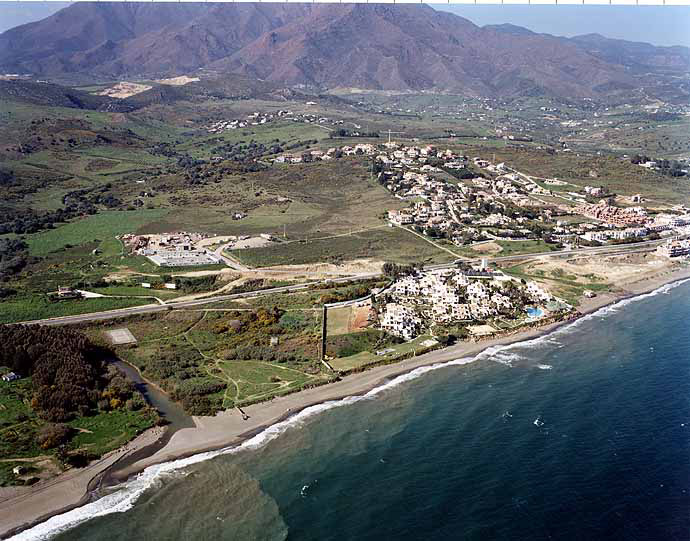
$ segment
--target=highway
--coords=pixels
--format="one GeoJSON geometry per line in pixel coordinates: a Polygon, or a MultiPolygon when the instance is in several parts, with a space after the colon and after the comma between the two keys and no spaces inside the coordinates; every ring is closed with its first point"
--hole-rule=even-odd
{"type": "Polygon", "coordinates": [[[104,320],[141,314],[159,312],[177,309],[188,309],[216,302],[271,295],[282,293],[298,292],[316,284],[340,283],[379,277],[380,272],[350,277],[327,279],[292,285],[241,293],[211,296],[199,299],[177,302],[173,300],[163,305],[157,304],[146,305],[107,311],[29,321],[22,322],[22,324],[36,324],[48,326],[74,324],[92,321],[104,320]]]}
{"type": "MultiPolygon", "coordinates": [[[[215,295],[193,300],[176,302],[172,300],[162,305],[156,304],[100,312],[21,322],[25,324],[36,324],[49,326],[73,324],[124,317],[140,314],[160,312],[178,309],[189,309],[221,301],[226,301],[285,293],[299,292],[317,284],[338,283],[375,278],[380,277],[380,272],[367,274],[320,280],[298,284],[235,294],[215,295]]],[[[590,254],[613,255],[623,253],[637,253],[650,251],[665,240],[651,240],[632,244],[611,246],[591,247],[574,250],[553,251],[528,254],[520,254],[487,258],[488,262],[516,261],[530,259],[537,257],[565,257],[575,255],[586,255],[590,254]]],[[[424,270],[434,270],[454,267],[456,262],[424,266],[424,270]]],[[[460,260],[464,262],[469,260],[460,260]]]]}

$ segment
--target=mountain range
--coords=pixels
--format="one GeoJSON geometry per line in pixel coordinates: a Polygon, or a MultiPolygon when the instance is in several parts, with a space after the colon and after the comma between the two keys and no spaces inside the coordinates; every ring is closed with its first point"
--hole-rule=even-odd
{"type": "Polygon", "coordinates": [[[479,27],[467,19],[423,5],[260,3],[94,3],[78,2],[42,20],[17,27],[0,34],[0,72],[21,73],[47,79],[62,80],[87,77],[95,81],[152,78],[198,73],[230,74],[286,86],[303,85],[319,89],[352,88],[405,91],[450,91],[474,96],[509,97],[545,95],[567,98],[604,98],[645,95],[678,100],[687,99],[690,70],[690,48],[664,47],[607,38],[594,34],[568,38],[536,33],[510,24],[479,27]]]}

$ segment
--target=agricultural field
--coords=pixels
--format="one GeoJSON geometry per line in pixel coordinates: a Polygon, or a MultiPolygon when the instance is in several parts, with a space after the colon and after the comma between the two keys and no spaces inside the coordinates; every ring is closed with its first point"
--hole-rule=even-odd
{"type": "Polygon", "coordinates": [[[429,263],[440,263],[452,261],[453,256],[411,233],[401,229],[385,227],[324,239],[318,239],[276,244],[265,248],[256,248],[232,251],[232,255],[246,265],[257,267],[296,264],[304,264],[320,262],[339,263],[356,259],[373,258],[400,263],[420,262],[429,263]]]}
{"type": "Polygon", "coordinates": [[[44,296],[37,295],[29,296],[18,295],[0,303],[0,323],[13,323],[33,320],[75,315],[112,310],[156,303],[154,299],[136,298],[106,298],[76,299],[56,301],[50,301],[44,296]]]}
{"type": "MultiPolygon", "coordinates": [[[[31,254],[37,256],[43,256],[66,247],[82,245],[93,242],[99,243],[96,248],[102,251],[104,256],[114,255],[118,254],[113,241],[117,242],[114,237],[127,233],[133,233],[143,226],[160,219],[166,215],[168,211],[161,209],[153,210],[117,211],[106,211],[45,231],[29,236],[27,240],[31,254]]],[[[120,244],[120,253],[122,248],[120,244]]]]}
{"type": "Polygon", "coordinates": [[[365,330],[369,323],[369,319],[372,313],[371,301],[369,300],[362,303],[352,304],[330,308],[327,311],[327,336],[333,336],[358,332],[365,330]]]}

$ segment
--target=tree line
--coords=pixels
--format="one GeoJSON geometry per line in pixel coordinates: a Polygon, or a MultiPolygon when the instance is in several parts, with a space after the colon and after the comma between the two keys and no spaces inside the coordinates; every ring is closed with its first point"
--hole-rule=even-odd
{"type": "Polygon", "coordinates": [[[95,345],[83,334],[67,328],[18,325],[1,325],[0,330],[0,365],[5,366],[21,376],[32,378],[33,393],[31,405],[40,417],[48,421],[57,422],[65,421],[78,415],[83,416],[97,406],[108,383],[103,360],[110,352],[106,349],[95,345]]]}

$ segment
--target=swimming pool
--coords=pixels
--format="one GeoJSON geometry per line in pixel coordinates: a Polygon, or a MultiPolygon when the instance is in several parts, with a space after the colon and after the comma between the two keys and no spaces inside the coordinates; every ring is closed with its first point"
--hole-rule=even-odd
{"type": "Polygon", "coordinates": [[[540,317],[543,315],[543,311],[539,308],[534,307],[530,307],[526,309],[526,312],[529,317],[534,318],[540,317]]]}

